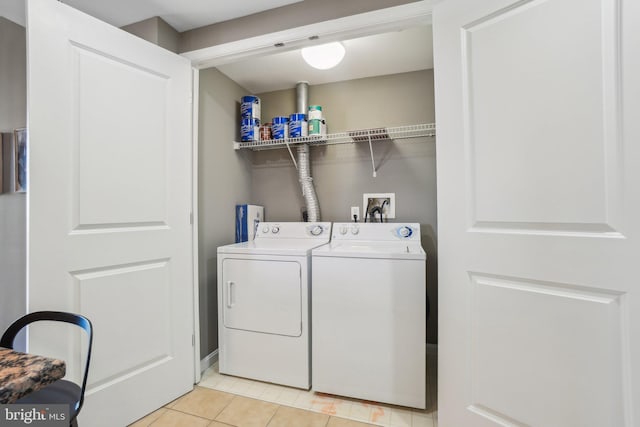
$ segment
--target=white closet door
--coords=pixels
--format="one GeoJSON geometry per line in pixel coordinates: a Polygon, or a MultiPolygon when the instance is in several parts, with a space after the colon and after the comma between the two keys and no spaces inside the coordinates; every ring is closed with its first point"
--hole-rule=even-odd
{"type": "MultiPolygon", "coordinates": [[[[80,415],[80,425],[103,426],[126,425],[193,388],[193,290],[190,212],[191,200],[191,132],[190,127],[191,67],[187,60],[53,0],[28,0],[28,90],[29,124],[28,253],[28,279],[29,311],[52,309],[83,313],[91,319],[95,328],[94,347],[85,405],[80,415]]],[[[30,349],[35,352],[57,350],[72,368],[81,354],[78,341],[71,346],[36,332],[30,336],[30,349]]],[[[79,372],[71,368],[69,374],[77,377],[79,372]]]]}
{"type": "Polygon", "coordinates": [[[570,427],[637,426],[640,421],[640,283],[636,273],[640,251],[640,65],[640,3],[634,0],[450,0],[437,3],[434,10],[438,183],[439,267],[439,425],[443,427],[510,426],[570,427]]]}

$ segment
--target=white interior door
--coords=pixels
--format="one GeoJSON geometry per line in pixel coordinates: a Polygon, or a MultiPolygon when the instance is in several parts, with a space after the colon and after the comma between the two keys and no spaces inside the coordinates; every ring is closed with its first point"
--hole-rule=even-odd
{"type": "Polygon", "coordinates": [[[434,10],[438,176],[439,272],[439,423],[442,427],[511,426],[571,427],[638,426],[640,402],[640,283],[636,277],[640,242],[640,54],[640,3],[634,0],[484,0],[451,0],[437,3],[434,10]]]}
{"type": "MultiPolygon", "coordinates": [[[[191,67],[187,60],[53,0],[28,0],[28,30],[29,183],[28,196],[28,310],[55,309],[82,313],[90,318],[95,328],[94,347],[85,406],[80,415],[80,424],[94,426],[125,425],[190,390],[193,383],[193,312],[191,211],[191,67]]],[[[72,367],[79,353],[78,343],[70,347],[48,340],[41,334],[31,334],[29,347],[36,352],[56,346],[72,367]]]]}

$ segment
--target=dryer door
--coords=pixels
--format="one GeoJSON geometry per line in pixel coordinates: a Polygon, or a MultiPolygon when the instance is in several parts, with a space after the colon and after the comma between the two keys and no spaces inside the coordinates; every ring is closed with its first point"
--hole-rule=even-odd
{"type": "Polygon", "coordinates": [[[302,334],[302,322],[301,267],[298,261],[286,261],[227,258],[223,260],[222,304],[224,316],[224,326],[228,328],[296,337],[302,334]]]}

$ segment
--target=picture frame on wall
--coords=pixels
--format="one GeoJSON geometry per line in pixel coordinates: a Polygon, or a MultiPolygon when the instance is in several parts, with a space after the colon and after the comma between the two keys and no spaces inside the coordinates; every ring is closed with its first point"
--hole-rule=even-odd
{"type": "Polygon", "coordinates": [[[4,145],[2,136],[0,134],[0,194],[4,193],[5,192],[4,181],[4,175],[6,167],[5,168],[4,161],[5,163],[4,156],[4,145]]]}
{"type": "Polygon", "coordinates": [[[0,193],[11,193],[15,191],[15,177],[14,168],[15,164],[14,145],[14,132],[4,132],[0,134],[1,138],[0,143],[0,193]]]}
{"type": "Polygon", "coordinates": [[[12,131],[0,133],[0,193],[24,193],[27,189],[27,151],[28,141],[27,131],[24,127],[12,131]]]}
{"type": "Polygon", "coordinates": [[[15,183],[14,192],[26,192],[27,188],[27,129],[25,128],[14,130],[14,145],[15,163],[14,167],[15,179],[15,183]]]}

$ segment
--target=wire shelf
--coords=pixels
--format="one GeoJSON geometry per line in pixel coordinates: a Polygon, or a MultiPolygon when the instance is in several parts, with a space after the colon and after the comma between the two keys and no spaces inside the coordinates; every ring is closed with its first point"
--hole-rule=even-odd
{"type": "Polygon", "coordinates": [[[434,122],[431,124],[422,124],[383,128],[366,129],[323,135],[294,138],[274,140],[266,140],[251,142],[234,142],[234,148],[237,150],[246,148],[254,150],[277,149],[297,145],[304,143],[313,146],[375,141],[380,141],[426,137],[435,137],[436,131],[436,126],[434,122]]]}

